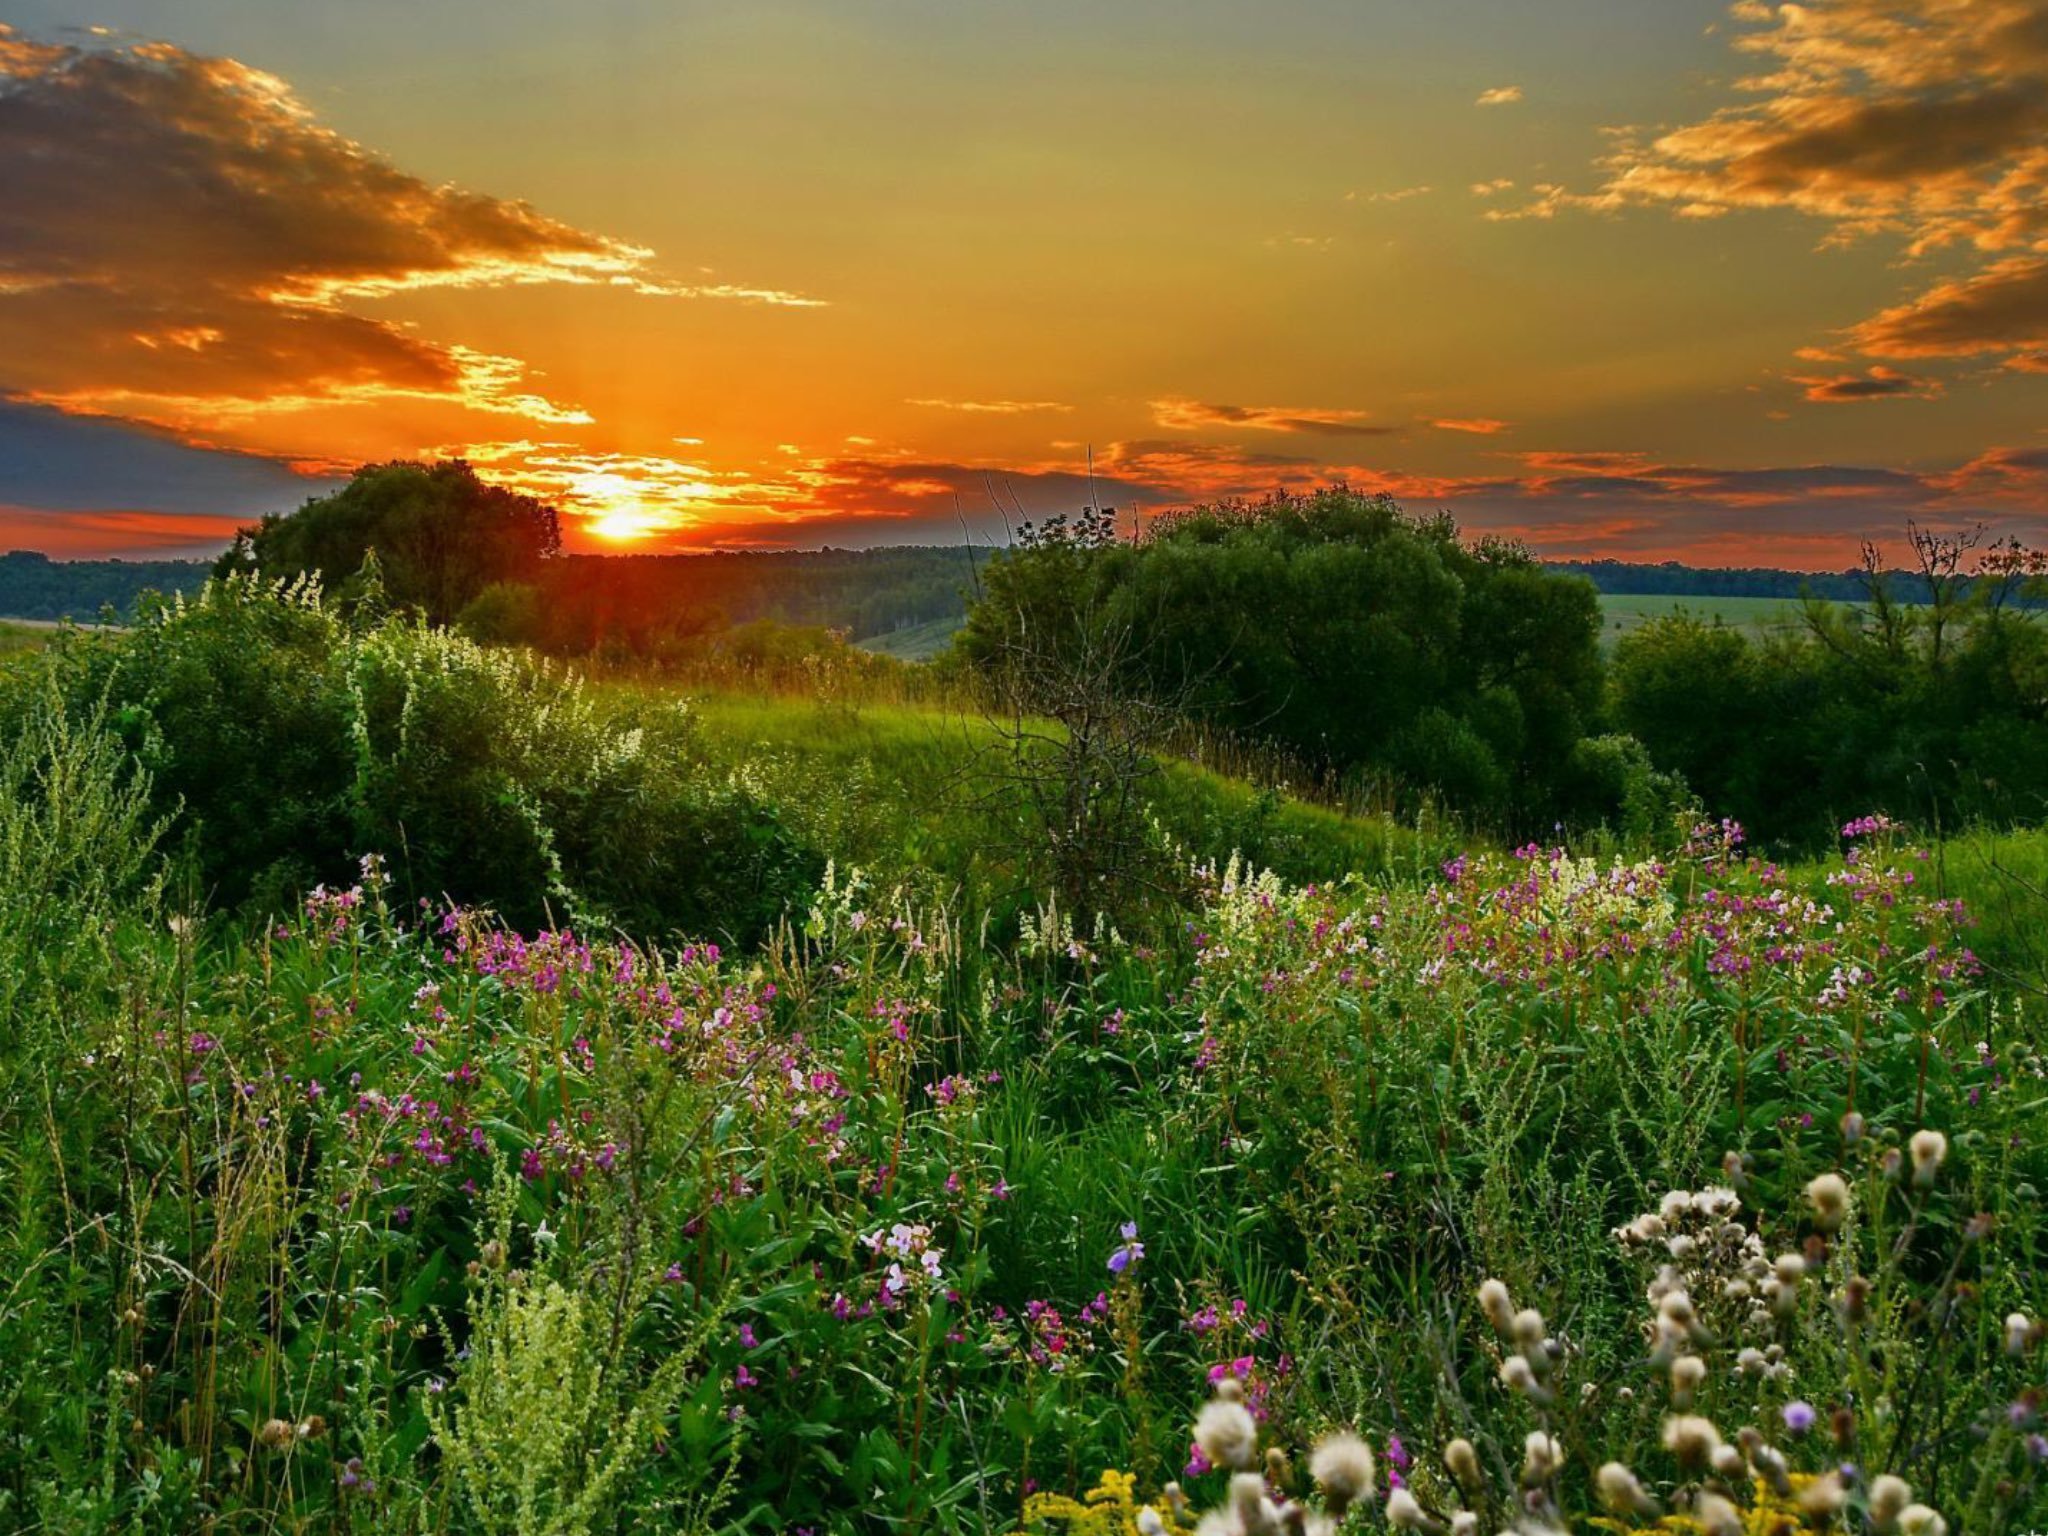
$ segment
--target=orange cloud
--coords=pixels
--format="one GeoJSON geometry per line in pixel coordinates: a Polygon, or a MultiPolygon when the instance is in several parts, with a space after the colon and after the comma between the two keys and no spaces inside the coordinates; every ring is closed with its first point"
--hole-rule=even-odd
{"type": "Polygon", "coordinates": [[[1899,372],[1879,365],[1861,374],[1852,373],[1829,376],[1789,375],[1790,381],[1804,386],[1804,399],[1811,402],[1848,402],[1909,398],[1930,398],[1943,392],[1940,382],[1899,372]]]}
{"type": "Polygon", "coordinates": [[[1849,332],[1870,356],[1966,356],[2037,344],[2048,322],[2048,166],[2048,14],[2036,0],[1814,0],[1798,6],[1739,0],[1734,47],[1761,66],[1734,84],[1742,98],[1694,122],[1650,136],[1622,131],[1594,192],[1541,188],[1535,201],[1488,217],[1548,218],[1567,210],[1666,206],[1681,216],[1710,219],[1740,210],[1783,209],[1822,221],[1831,245],[1885,233],[1916,257],[1950,246],[1997,258],[1976,273],[1941,284],[1849,332]]]}
{"type": "Polygon", "coordinates": [[[1476,99],[1476,105],[1485,107],[1519,103],[1525,98],[1522,88],[1518,85],[1507,85],[1484,90],[1476,99]]]}
{"type": "Polygon", "coordinates": [[[2014,257],[1997,262],[1972,275],[1939,284],[1909,302],[1884,311],[1853,328],[1849,336],[1861,350],[1873,355],[1903,358],[1974,355],[1998,351],[2014,351],[2048,342],[2048,259],[2014,257]]]}
{"type": "Polygon", "coordinates": [[[1361,419],[1368,415],[1364,410],[1275,406],[1244,406],[1207,403],[1185,398],[1171,397],[1150,402],[1156,424],[1169,430],[1196,431],[1224,428],[1243,428],[1280,433],[1304,433],[1346,436],[1385,436],[1397,432],[1397,428],[1364,424],[1361,419]]]}
{"type": "Polygon", "coordinates": [[[1058,401],[972,400],[952,400],[940,398],[911,398],[904,403],[916,406],[964,413],[1006,415],[1036,412],[1070,412],[1074,407],[1058,401]]]}
{"type": "Polygon", "coordinates": [[[521,202],[426,182],[319,123],[283,80],[230,59],[200,57],[164,43],[117,47],[32,44],[0,26],[0,163],[8,167],[0,214],[0,390],[68,409],[199,431],[205,421],[408,398],[551,425],[587,422],[588,416],[531,388],[521,361],[438,342],[350,307],[419,289],[545,284],[622,287],[641,293],[777,304],[815,303],[799,295],[737,285],[671,284],[652,269],[649,250],[571,226],[521,202]]]}
{"type": "Polygon", "coordinates": [[[1498,419],[1474,417],[1470,418],[1432,418],[1428,424],[1438,430],[1477,435],[1494,435],[1508,429],[1511,423],[1498,419]]]}

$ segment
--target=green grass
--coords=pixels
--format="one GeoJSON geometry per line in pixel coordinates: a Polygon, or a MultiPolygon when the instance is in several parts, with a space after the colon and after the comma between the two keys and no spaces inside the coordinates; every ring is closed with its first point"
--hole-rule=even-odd
{"type": "Polygon", "coordinates": [[[1800,599],[1774,597],[1602,594],[1603,638],[1609,642],[1649,621],[1681,613],[1703,620],[1738,627],[1784,628],[1801,622],[1802,604],[1800,599]]]}
{"type": "MultiPolygon", "coordinates": [[[[832,850],[841,861],[889,871],[922,866],[952,880],[971,884],[997,877],[997,816],[986,795],[987,778],[1007,746],[991,722],[965,710],[892,704],[829,705],[801,697],[715,692],[693,695],[710,755],[730,771],[761,787],[816,845],[832,850]]],[[[1326,878],[1333,872],[1387,873],[1414,869],[1450,856],[1455,839],[1450,831],[1338,811],[1182,760],[1164,759],[1146,794],[1161,827],[1195,859],[1225,862],[1233,853],[1294,879],[1326,878]]]]}
{"type": "Polygon", "coordinates": [[[921,624],[870,637],[856,642],[860,649],[906,661],[927,661],[944,649],[963,626],[965,616],[948,616],[921,624]]]}
{"type": "Polygon", "coordinates": [[[22,621],[0,620],[0,656],[30,652],[41,650],[47,644],[54,625],[22,621]]]}

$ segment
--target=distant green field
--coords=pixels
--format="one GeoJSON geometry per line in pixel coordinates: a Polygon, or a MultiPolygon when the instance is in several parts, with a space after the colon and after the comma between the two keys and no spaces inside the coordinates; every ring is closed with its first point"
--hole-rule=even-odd
{"type": "Polygon", "coordinates": [[[918,625],[867,638],[856,642],[861,649],[906,661],[926,661],[945,648],[964,622],[960,616],[949,616],[918,625]]]}
{"type": "Polygon", "coordinates": [[[1800,599],[1770,597],[1601,594],[1600,602],[1604,618],[1604,639],[1611,641],[1651,620],[1682,612],[1707,622],[1718,622],[1735,627],[1775,628],[1799,624],[1803,607],[1800,599]]]}
{"type": "Polygon", "coordinates": [[[0,656],[41,649],[47,642],[54,626],[38,623],[15,621],[0,621],[0,656]]]}

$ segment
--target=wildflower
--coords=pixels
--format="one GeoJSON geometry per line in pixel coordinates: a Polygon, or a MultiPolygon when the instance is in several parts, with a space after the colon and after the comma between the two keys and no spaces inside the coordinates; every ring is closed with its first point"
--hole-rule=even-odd
{"type": "Polygon", "coordinates": [[[1541,1314],[1535,1308],[1524,1308],[1516,1313],[1510,1323],[1514,1339],[1525,1355],[1532,1355],[1531,1364],[1535,1365],[1534,1353],[1540,1350],[1547,1335],[1547,1327],[1541,1314]]]}
{"type": "Polygon", "coordinates": [[[1125,1221],[1119,1231],[1124,1241],[1108,1258],[1107,1267],[1113,1273],[1122,1274],[1134,1263],[1142,1259],[1144,1255],[1144,1247],[1139,1238],[1139,1229],[1136,1221],[1125,1221]]]}
{"type": "Polygon", "coordinates": [[[1915,1503],[1902,1510],[1897,1519],[1897,1530],[1904,1536],[1947,1536],[1948,1528],[1946,1521],[1936,1512],[1926,1505],[1915,1503]]]}
{"type": "Polygon", "coordinates": [[[293,1426],[288,1422],[280,1418],[273,1418],[266,1421],[259,1430],[257,1437],[260,1443],[269,1448],[279,1448],[289,1445],[294,1436],[293,1426]]]}
{"type": "Polygon", "coordinates": [[[1499,1374],[1501,1382],[1512,1390],[1534,1402],[1547,1404],[1553,1396],[1538,1380],[1528,1360],[1520,1354],[1508,1356],[1502,1363],[1499,1374]]]}
{"type": "Polygon", "coordinates": [[[1265,1479],[1257,1473],[1241,1472],[1232,1478],[1230,1488],[1230,1503],[1237,1529],[1247,1536],[1276,1536],[1281,1529],[1279,1511],[1267,1494],[1265,1479]]]}
{"type": "Polygon", "coordinates": [[[1853,1110],[1844,1114],[1840,1123],[1840,1131],[1845,1145],[1853,1146],[1860,1142],[1866,1132],[1866,1122],[1861,1114],[1853,1110]]]}
{"type": "Polygon", "coordinates": [[[1386,1510],[1388,1524],[1395,1529],[1429,1532],[1440,1532],[1444,1527],[1428,1515],[1410,1492],[1405,1489],[1396,1489],[1389,1494],[1386,1510]]]}
{"type": "Polygon", "coordinates": [[[1525,1439],[1524,1481],[1533,1484],[1548,1481],[1556,1472],[1562,1460],[1561,1448],[1556,1440],[1544,1431],[1531,1431],[1525,1439]]]}
{"type": "Polygon", "coordinates": [[[1663,1430],[1663,1443],[1682,1463],[1694,1467],[1707,1465],[1721,1441],[1718,1431],[1711,1421],[1703,1417],[1691,1415],[1678,1415],[1666,1420],[1663,1430]]]}
{"type": "Polygon", "coordinates": [[[1695,1390],[1704,1380],[1707,1374],[1706,1362],[1697,1356],[1687,1355],[1673,1360],[1670,1370],[1671,1384],[1674,1400],[1681,1404],[1689,1403],[1695,1390]]]}
{"type": "Polygon", "coordinates": [[[2007,1316],[2004,1322],[2005,1346],[2008,1353],[2017,1356],[2024,1354],[2034,1338],[2034,1324],[2025,1314],[2015,1312],[2007,1316]]]}
{"type": "Polygon", "coordinates": [[[1339,1520],[1355,1503],[1373,1498],[1375,1490],[1375,1467],[1372,1451],[1362,1439],[1349,1431],[1337,1431],[1322,1438],[1314,1447],[1310,1462],[1310,1475],[1322,1491],[1330,1514],[1339,1520]]]}
{"type": "Polygon", "coordinates": [[[1475,1493],[1482,1485],[1482,1475],[1475,1447],[1466,1438],[1458,1437],[1447,1443],[1443,1452],[1446,1465],[1459,1484],[1469,1493],[1475,1493]]]}
{"type": "Polygon", "coordinates": [[[1745,1528],[1741,1513],[1733,1503],[1718,1494],[1703,1490],[1696,1494],[1693,1501],[1692,1514],[1705,1536],[1743,1536],[1745,1528]]]}
{"type": "Polygon", "coordinates": [[[1167,1536],[1167,1527],[1158,1512],[1149,1505],[1139,1509],[1135,1519],[1140,1536],[1167,1536]]]}
{"type": "Polygon", "coordinates": [[[1256,1447],[1257,1429],[1252,1416],[1240,1401],[1233,1401],[1219,1392],[1219,1396],[1203,1406],[1193,1427],[1196,1445],[1212,1466],[1242,1469],[1251,1467],[1256,1447]]]}
{"type": "Polygon", "coordinates": [[[1932,1184],[1948,1152],[1948,1140],[1939,1130],[1924,1129],[1915,1133],[1908,1144],[1912,1162],[1914,1182],[1917,1186],[1926,1187],[1932,1184]]]}
{"type": "Polygon", "coordinates": [[[1889,1531],[1894,1527],[1899,1516],[1912,1501],[1912,1489],[1902,1478],[1889,1474],[1882,1474],[1872,1481],[1868,1499],[1868,1511],[1873,1524],[1881,1531],[1889,1531]]]}
{"type": "Polygon", "coordinates": [[[1806,1194],[1815,1212],[1816,1224],[1824,1231],[1833,1232],[1839,1229],[1848,1214],[1850,1195],[1848,1186],[1839,1174],[1830,1172],[1819,1175],[1806,1185],[1806,1194]]]}
{"type": "Polygon", "coordinates": [[[1658,1503],[1646,1493],[1634,1473],[1620,1462],[1607,1462],[1596,1473],[1596,1485],[1603,1503],[1614,1513],[1650,1516],[1658,1512],[1658,1503]]]}
{"type": "Polygon", "coordinates": [[[1505,1337],[1511,1334],[1515,1312],[1506,1286],[1497,1279],[1487,1279],[1479,1286],[1478,1297],[1482,1310],[1499,1334],[1505,1337]]]}
{"type": "Polygon", "coordinates": [[[1808,1432],[1816,1422],[1817,1414],[1811,1404],[1803,1401],[1794,1401],[1786,1404],[1780,1413],[1786,1429],[1792,1433],[1802,1435],[1808,1432]]]}

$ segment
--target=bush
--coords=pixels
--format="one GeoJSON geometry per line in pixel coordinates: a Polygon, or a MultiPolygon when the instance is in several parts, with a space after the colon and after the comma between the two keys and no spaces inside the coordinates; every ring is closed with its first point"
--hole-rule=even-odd
{"type": "MultiPolygon", "coordinates": [[[[397,618],[346,624],[310,586],[267,586],[248,576],[211,583],[195,600],[164,605],[127,636],[75,637],[51,651],[51,676],[75,713],[106,699],[109,718],[153,779],[156,806],[171,822],[205,894],[224,904],[277,908],[313,884],[346,882],[360,853],[383,852],[407,896],[489,904],[529,927],[547,915],[623,925],[643,934],[689,931],[754,939],[812,884],[822,862],[795,843],[770,805],[705,768],[690,714],[678,704],[608,707],[566,671],[397,618]]],[[[27,710],[30,684],[18,681],[9,712],[27,710]]]]}

